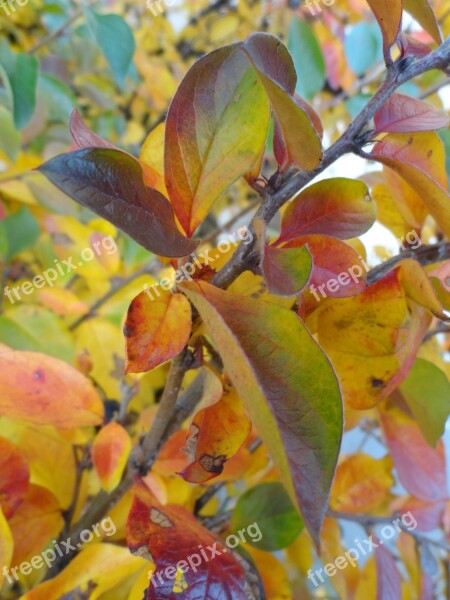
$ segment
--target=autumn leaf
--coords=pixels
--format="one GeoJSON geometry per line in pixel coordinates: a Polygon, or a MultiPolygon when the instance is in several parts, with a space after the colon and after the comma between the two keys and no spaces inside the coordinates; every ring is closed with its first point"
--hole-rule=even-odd
{"type": "Polygon", "coordinates": [[[358,237],[370,229],[376,219],[375,205],[371,198],[366,184],[360,181],[342,178],[333,178],[321,181],[306,188],[287,206],[282,219],[281,233],[277,243],[285,242],[309,234],[322,234],[335,237],[342,240],[358,237]]]}
{"type": "Polygon", "coordinates": [[[332,297],[339,298],[357,295],[363,291],[366,285],[367,269],[362,259],[353,248],[344,242],[329,236],[310,234],[291,240],[285,244],[280,250],[299,249],[307,247],[312,258],[313,265],[308,283],[307,291],[314,296],[315,301],[318,302],[326,297],[332,297]]]}
{"type": "Polygon", "coordinates": [[[437,44],[442,44],[442,37],[437,20],[432,7],[430,4],[429,0],[403,0],[404,9],[412,15],[415,20],[431,35],[437,44]]]}
{"type": "Polygon", "coordinates": [[[0,558],[1,564],[5,567],[2,571],[0,575],[0,585],[4,584],[5,578],[5,571],[10,565],[13,553],[14,542],[13,538],[8,522],[0,507],[0,558]]]}
{"type": "Polygon", "coordinates": [[[445,153],[441,140],[435,132],[424,133],[411,134],[389,134],[381,140],[375,144],[370,156],[374,160],[381,162],[395,171],[404,178],[409,185],[419,194],[438,224],[443,230],[446,235],[450,235],[450,214],[448,210],[449,196],[447,189],[447,177],[445,169],[445,153]]]}
{"type": "Polygon", "coordinates": [[[234,389],[225,388],[222,398],[217,402],[199,411],[194,417],[190,427],[186,447],[188,454],[194,459],[180,474],[185,480],[194,483],[203,483],[217,476],[223,471],[224,465],[229,459],[237,453],[251,432],[251,422],[245,412],[241,401],[234,389]]]}
{"type": "Polygon", "coordinates": [[[191,332],[191,311],[189,303],[182,294],[167,292],[159,289],[154,291],[156,297],[152,299],[147,291],[142,292],[134,299],[129,308],[124,328],[126,343],[127,356],[126,373],[132,373],[146,372],[179,354],[188,342],[191,332]]]}
{"type": "Polygon", "coordinates": [[[271,35],[258,33],[251,36],[242,44],[242,48],[251,61],[270,100],[273,112],[276,118],[278,133],[281,137],[285,156],[282,167],[294,165],[305,170],[311,170],[317,166],[321,159],[322,153],[321,143],[317,132],[303,106],[293,98],[297,81],[297,77],[293,61],[287,49],[278,39],[271,35]]]}
{"type": "Polygon", "coordinates": [[[115,422],[111,422],[101,429],[94,441],[92,448],[92,456],[94,467],[100,479],[102,486],[106,491],[110,492],[119,484],[129,456],[132,447],[131,440],[127,431],[119,424],[115,422]]]}
{"type": "Polygon", "coordinates": [[[304,245],[300,247],[284,248],[279,248],[266,242],[266,227],[263,220],[258,217],[255,220],[255,231],[258,238],[261,259],[260,264],[261,271],[269,292],[281,296],[291,296],[296,295],[301,292],[308,282],[310,278],[312,267],[312,258],[308,246],[304,245]]]}
{"type": "Polygon", "coordinates": [[[0,414],[10,417],[23,419],[41,425],[47,424],[63,428],[68,428],[101,424],[103,417],[103,405],[91,383],[83,376],[64,362],[44,354],[6,350],[1,350],[0,355],[0,369],[3,374],[0,383],[0,414]]]}
{"type": "Polygon", "coordinates": [[[449,123],[449,119],[448,115],[445,111],[437,109],[431,105],[420,100],[401,94],[393,94],[383,105],[380,110],[376,113],[374,119],[377,132],[406,133],[411,132],[435,130],[447,127],[449,123]]]}
{"type": "Polygon", "coordinates": [[[332,362],[342,386],[344,399],[347,406],[357,409],[366,409],[375,406],[392,392],[404,379],[413,363],[420,344],[432,318],[427,310],[407,299],[407,295],[402,285],[400,269],[397,268],[369,287],[361,294],[353,298],[334,299],[319,307],[318,330],[319,342],[323,347],[332,362]]]}
{"type": "Polygon", "coordinates": [[[165,177],[167,189],[176,214],[186,234],[190,237],[207,215],[214,202],[231,184],[248,171],[258,159],[265,142],[269,121],[269,104],[264,89],[248,59],[236,44],[212,52],[197,62],[190,70],[181,84],[170,106],[166,121],[165,156],[165,177]],[[236,152],[229,152],[229,148],[234,148],[236,152]]]}
{"type": "Polygon", "coordinates": [[[29,481],[29,468],[25,457],[19,448],[8,440],[0,436],[0,507],[5,518],[9,519],[14,513],[23,501],[27,492],[29,481]]]}
{"type": "Polygon", "coordinates": [[[381,503],[394,483],[391,471],[392,466],[389,457],[378,460],[368,455],[362,454],[355,454],[342,461],[338,466],[335,480],[332,490],[330,504],[333,509],[345,513],[369,513],[381,503]]]}
{"type": "Polygon", "coordinates": [[[183,282],[180,286],[199,311],[212,338],[219,350],[228,374],[268,449],[292,498],[300,508],[306,525],[318,546],[319,534],[327,503],[339,448],[342,428],[342,410],[339,388],[332,368],[326,357],[297,316],[287,309],[260,301],[223,292],[203,282],[183,282]]]}
{"type": "Polygon", "coordinates": [[[143,172],[137,161],[121,151],[105,148],[94,148],[81,150],[58,156],[40,166],[39,170],[60,189],[82,205],[89,208],[101,216],[106,218],[127,233],[140,244],[149,250],[158,254],[175,257],[186,256],[196,248],[197,243],[184,237],[177,227],[171,206],[165,197],[159,192],[146,186],[144,182],[143,172]]]}
{"type": "Polygon", "coordinates": [[[393,401],[388,401],[379,407],[381,420],[389,451],[391,455],[401,483],[411,495],[419,499],[434,502],[448,497],[447,484],[445,450],[441,439],[438,443],[436,449],[432,449],[425,441],[416,422],[402,410],[393,401]]]}
{"type": "Polygon", "coordinates": [[[395,42],[400,29],[402,16],[402,0],[366,0],[372,10],[377,20],[383,35],[383,46],[384,56],[387,61],[390,57],[390,48],[395,42]]]}
{"type": "MultiPolygon", "coordinates": [[[[10,526],[14,541],[14,553],[12,559],[12,565],[20,565],[23,561],[28,561],[36,555],[42,552],[51,540],[55,539],[63,529],[64,521],[59,504],[53,494],[41,486],[31,484],[24,500],[10,522],[10,526]]],[[[45,567],[45,563],[42,559],[40,568],[45,567]]]]}
{"type": "Polygon", "coordinates": [[[377,579],[377,585],[376,600],[384,600],[388,598],[391,600],[401,600],[402,596],[401,581],[401,576],[396,564],[396,562],[390,551],[386,547],[382,545],[380,540],[374,536],[374,540],[378,547],[374,549],[377,579]]]}
{"type": "Polygon", "coordinates": [[[151,495],[147,488],[141,484],[135,486],[135,498],[128,518],[127,535],[127,542],[133,554],[154,560],[155,567],[146,595],[146,600],[157,600],[174,597],[175,575],[179,573],[182,584],[183,600],[194,600],[200,597],[209,600],[219,597],[239,598],[253,600],[259,598],[246,580],[243,564],[219,540],[216,536],[206,529],[185,509],[178,505],[161,506],[151,495]],[[204,553],[199,554],[202,548],[204,553]]]}

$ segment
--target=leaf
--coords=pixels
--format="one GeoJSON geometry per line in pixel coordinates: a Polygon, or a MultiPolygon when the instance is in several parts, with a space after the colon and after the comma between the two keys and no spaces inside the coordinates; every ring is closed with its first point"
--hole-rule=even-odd
{"type": "Polygon", "coordinates": [[[40,228],[36,219],[27,207],[21,207],[18,212],[8,215],[4,222],[6,227],[7,239],[7,249],[6,260],[9,261],[21,252],[34,246],[40,234],[40,228]]]}
{"type": "Polygon", "coordinates": [[[222,473],[224,465],[230,458],[234,456],[245,442],[251,431],[251,422],[245,412],[241,401],[233,388],[226,388],[222,397],[219,401],[203,409],[196,414],[190,426],[189,435],[186,444],[186,450],[193,461],[180,474],[185,480],[194,483],[202,483],[208,481],[222,473]]]}
{"type": "Polygon", "coordinates": [[[392,457],[400,482],[410,494],[419,499],[434,502],[448,497],[447,484],[445,450],[441,439],[438,443],[436,449],[432,449],[425,441],[416,422],[390,400],[379,406],[381,422],[389,451],[392,457]]]}
{"type": "Polygon", "coordinates": [[[29,469],[26,459],[21,450],[7,439],[0,437],[0,507],[5,518],[10,519],[14,513],[23,501],[27,492],[29,481],[29,469]]]}
{"type": "Polygon", "coordinates": [[[269,106],[265,91],[248,59],[236,44],[212,52],[195,63],[182,82],[170,106],[166,121],[165,156],[165,181],[174,210],[184,230],[190,237],[205,218],[217,198],[235,181],[250,170],[259,157],[266,140],[269,122],[269,106]]]}
{"type": "Polygon", "coordinates": [[[135,43],[132,31],[122,16],[115,14],[111,14],[101,15],[92,10],[89,10],[90,22],[93,29],[96,40],[109,64],[119,84],[123,86],[125,77],[130,68],[135,50],[135,43]]]}
{"type": "Polygon", "coordinates": [[[449,121],[449,117],[445,111],[437,109],[428,103],[398,93],[392,95],[382,106],[380,110],[374,116],[376,131],[381,132],[402,133],[434,130],[448,127],[449,121]]]}
{"type": "Polygon", "coordinates": [[[279,134],[282,138],[283,145],[286,155],[284,166],[294,165],[306,170],[314,169],[319,163],[322,157],[322,149],[320,139],[306,111],[293,98],[297,78],[292,60],[286,48],[276,37],[266,34],[258,33],[251,36],[242,44],[242,48],[253,64],[268,96],[275,116],[279,134]]]}
{"type": "Polygon", "coordinates": [[[16,129],[23,129],[29,122],[35,110],[36,102],[36,90],[39,66],[36,57],[23,53],[14,53],[10,51],[5,42],[0,48],[0,71],[3,71],[6,76],[6,82],[9,87],[12,97],[14,121],[16,129]]]}
{"type": "Polygon", "coordinates": [[[377,20],[383,35],[383,49],[385,58],[390,56],[390,48],[395,42],[400,29],[402,17],[402,0],[367,0],[367,1],[377,20]]]}
{"type": "Polygon", "coordinates": [[[448,209],[449,197],[447,190],[447,178],[445,170],[445,154],[442,142],[437,134],[433,132],[411,134],[389,134],[376,144],[369,156],[374,160],[381,162],[395,171],[419,194],[433,216],[446,235],[450,235],[450,213],[448,209]]]}
{"type": "Polygon", "coordinates": [[[52,357],[37,353],[15,351],[3,348],[0,352],[0,369],[2,376],[0,383],[0,414],[14,418],[19,418],[41,425],[49,424],[62,428],[70,428],[91,425],[97,425],[103,421],[103,405],[91,383],[77,371],[65,363],[52,357]]]}
{"type": "Polygon", "coordinates": [[[95,470],[101,482],[102,486],[107,492],[111,492],[119,483],[126,465],[132,446],[130,437],[127,431],[119,424],[115,422],[110,422],[101,429],[94,441],[92,448],[92,457],[95,470]]]}
{"type": "Polygon", "coordinates": [[[366,184],[361,181],[343,178],[334,178],[321,181],[306,188],[287,206],[282,218],[281,233],[277,243],[288,241],[307,234],[322,234],[341,239],[347,239],[358,237],[368,231],[375,221],[376,215],[375,205],[370,195],[366,184]]]}
{"type": "Polygon", "coordinates": [[[424,30],[428,32],[439,46],[442,42],[442,37],[437,20],[431,5],[428,0],[403,0],[404,9],[411,14],[416,21],[422,26],[424,30]]]}
{"type": "Polygon", "coordinates": [[[60,189],[82,205],[92,210],[124,231],[145,248],[158,254],[174,257],[185,256],[196,248],[197,243],[184,237],[176,225],[172,209],[166,198],[157,191],[145,186],[143,179],[143,173],[138,163],[128,155],[120,151],[109,149],[85,149],[55,157],[39,167],[40,171],[60,189]]]}
{"type": "Polygon", "coordinates": [[[151,131],[146,138],[142,146],[140,156],[140,161],[152,169],[155,175],[155,181],[152,186],[166,196],[168,195],[164,179],[164,151],[165,129],[165,123],[161,123],[153,129],[151,131]]]}
{"type": "Polygon", "coordinates": [[[424,437],[429,445],[435,448],[439,439],[443,436],[446,422],[450,413],[450,384],[445,373],[434,364],[422,359],[417,358],[408,376],[400,387],[400,391],[405,401],[412,413],[424,437]]]}
{"type": "Polygon", "coordinates": [[[382,58],[382,41],[380,31],[376,25],[362,22],[352,27],[350,31],[346,36],[344,42],[345,53],[348,64],[350,68],[356,75],[361,76],[373,66],[382,58]]]}
{"type": "Polygon", "coordinates": [[[114,145],[92,131],[86,124],[77,108],[74,108],[71,114],[69,126],[72,137],[77,145],[81,149],[95,147],[101,147],[105,148],[116,149],[114,145]]]}
{"type": "Polygon", "coordinates": [[[325,83],[325,62],[320,45],[312,28],[303,20],[295,17],[290,20],[288,39],[288,47],[291,52],[298,78],[296,89],[297,93],[309,100],[317,93],[322,90],[325,83]]]}
{"type": "Polygon", "coordinates": [[[134,299],[129,308],[124,328],[127,354],[126,373],[132,373],[147,372],[179,354],[188,343],[191,332],[191,311],[189,303],[183,295],[158,289],[155,293],[155,298],[149,296],[147,291],[142,292],[134,299]]]}
{"type": "Polygon", "coordinates": [[[65,569],[51,579],[40,584],[22,596],[20,600],[60,600],[80,586],[85,590],[90,582],[96,584],[89,596],[89,600],[96,600],[101,597],[123,580],[133,576],[133,574],[146,565],[144,560],[130,555],[129,549],[107,543],[87,545],[78,555],[77,554],[65,569]]]}
{"type": "Polygon", "coordinates": [[[431,317],[428,312],[408,299],[402,286],[400,269],[396,269],[369,287],[361,294],[353,298],[337,299],[330,300],[319,308],[318,323],[318,340],[330,358],[340,380],[346,406],[356,409],[367,409],[375,406],[386,397],[403,381],[414,361],[420,344],[431,322],[431,317]]]}
{"type": "Polygon", "coordinates": [[[72,444],[63,437],[63,433],[49,426],[33,425],[27,422],[7,419],[3,417],[1,422],[3,435],[18,446],[26,458],[30,472],[30,478],[33,483],[50,491],[57,500],[59,507],[64,510],[68,509],[73,499],[76,480],[76,468],[72,444]]]}
{"type": "MultiPolygon", "coordinates": [[[[55,539],[62,530],[64,522],[59,505],[55,497],[45,488],[32,484],[23,502],[10,521],[10,526],[14,539],[14,552],[12,560],[12,565],[20,565],[23,561],[28,561],[33,557],[43,551],[51,540],[55,539]]],[[[43,560],[41,567],[46,565],[43,560]]]]}
{"type": "Polygon", "coordinates": [[[367,273],[361,257],[346,243],[329,236],[319,235],[306,235],[288,242],[282,249],[290,249],[307,247],[312,258],[313,264],[311,273],[306,291],[313,295],[316,303],[327,297],[339,298],[357,295],[365,289],[367,273]]]}
{"type": "Polygon", "coordinates": [[[6,154],[11,161],[15,162],[20,152],[22,141],[22,135],[15,129],[12,113],[3,106],[0,106],[0,129],[2,132],[0,139],[0,150],[6,154]]]}
{"type": "Polygon", "coordinates": [[[201,526],[199,522],[185,509],[178,505],[170,505],[162,506],[154,500],[147,488],[141,484],[135,487],[135,498],[128,518],[127,533],[127,542],[132,553],[154,559],[155,569],[146,596],[146,600],[160,600],[172,598],[175,575],[178,569],[183,587],[183,600],[195,600],[199,598],[210,600],[221,597],[229,598],[257,600],[246,580],[244,568],[231,552],[209,531],[201,526]],[[203,548],[208,561],[198,552],[203,548]],[[209,560],[211,552],[215,550],[214,560],[209,560]]]}
{"type": "Polygon", "coordinates": [[[12,534],[8,523],[0,508],[0,559],[1,563],[4,567],[0,575],[0,586],[2,586],[5,580],[5,571],[11,563],[13,552],[14,542],[12,534]]]}
{"type": "Polygon", "coordinates": [[[376,600],[398,600],[402,600],[401,576],[391,552],[384,546],[382,546],[380,541],[374,536],[374,541],[378,544],[378,548],[375,548],[376,577],[377,585],[376,600]]]}
{"type": "Polygon", "coordinates": [[[51,312],[35,305],[28,306],[23,304],[12,308],[0,316],[0,340],[15,350],[27,350],[45,353],[70,363],[72,363],[75,354],[73,340],[68,330],[61,320],[51,312]]]}
{"type": "Polygon", "coordinates": [[[394,482],[391,470],[392,466],[390,458],[385,458],[378,460],[368,455],[362,454],[355,454],[342,461],[337,468],[335,480],[332,490],[330,504],[333,509],[337,511],[354,514],[369,513],[383,502],[394,482]]]}
{"type": "Polygon", "coordinates": [[[276,481],[272,483],[263,483],[252,488],[240,497],[233,512],[231,524],[231,531],[238,535],[239,529],[245,529],[252,521],[257,523],[262,535],[261,539],[253,543],[257,548],[270,552],[283,549],[292,544],[303,529],[303,523],[296,509],[282,485],[276,481]]]}
{"type": "Polygon", "coordinates": [[[342,409],[339,390],[334,373],[325,355],[296,315],[289,310],[276,305],[221,291],[203,282],[183,282],[180,286],[200,313],[207,329],[219,351],[228,374],[269,451],[293,500],[300,507],[306,525],[317,545],[339,449],[342,429],[342,409]]]}
{"type": "Polygon", "coordinates": [[[288,248],[278,248],[266,242],[266,226],[264,222],[261,218],[257,217],[255,220],[255,228],[259,246],[261,259],[260,264],[261,271],[269,292],[281,296],[293,296],[298,294],[305,287],[309,280],[312,267],[312,258],[307,246],[288,248]]]}

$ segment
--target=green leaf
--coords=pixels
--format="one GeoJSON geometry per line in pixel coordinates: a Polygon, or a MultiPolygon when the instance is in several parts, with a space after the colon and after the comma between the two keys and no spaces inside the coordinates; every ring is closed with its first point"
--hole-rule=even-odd
{"type": "Polygon", "coordinates": [[[381,60],[383,55],[382,50],[383,43],[381,33],[376,24],[370,25],[366,23],[358,23],[350,32],[346,37],[344,45],[347,60],[350,67],[357,75],[362,75],[379,60],[381,60]]]}
{"type": "Polygon", "coordinates": [[[89,12],[90,20],[90,24],[94,32],[95,38],[112,69],[119,85],[123,85],[125,77],[131,65],[135,50],[135,41],[132,31],[124,19],[119,15],[113,14],[101,15],[92,10],[89,12]]]}
{"type": "Polygon", "coordinates": [[[320,45],[313,30],[305,21],[298,18],[292,19],[289,27],[288,42],[288,47],[292,55],[298,78],[296,90],[299,94],[307,99],[311,98],[323,88],[325,81],[325,62],[320,45]]]}
{"type": "Polygon", "coordinates": [[[39,81],[39,90],[43,95],[49,121],[60,121],[66,123],[69,118],[75,103],[75,97],[71,89],[61,81],[47,74],[42,74],[39,81]]]}
{"type": "Polygon", "coordinates": [[[22,207],[18,212],[10,215],[4,220],[6,228],[8,244],[8,250],[6,258],[8,261],[21,252],[33,246],[37,240],[40,234],[40,229],[36,219],[26,207],[22,207]]]}
{"type": "Polygon", "coordinates": [[[204,282],[185,282],[179,285],[200,313],[206,328],[221,356],[227,373],[241,398],[257,430],[269,451],[288,493],[301,511],[305,523],[318,548],[320,544],[320,530],[327,509],[330,489],[335,470],[339,450],[343,424],[342,403],[338,381],[329,360],[296,314],[288,309],[259,300],[222,291],[204,282]]]}
{"type": "Polygon", "coordinates": [[[20,151],[22,138],[21,134],[16,129],[14,125],[13,116],[9,110],[2,106],[0,106],[0,129],[1,133],[0,138],[0,149],[14,162],[15,162],[20,151]]]}
{"type": "MultiPolygon", "coordinates": [[[[16,350],[26,350],[44,353],[53,356],[69,363],[73,362],[75,354],[74,340],[63,323],[55,314],[41,307],[21,305],[14,306],[0,316],[0,342],[16,350]]],[[[22,299],[26,296],[19,287],[18,292],[22,299]]],[[[17,299],[12,289],[11,297],[17,303],[17,299]]],[[[8,300],[4,301],[9,304],[8,300]]]]}
{"type": "Polygon", "coordinates": [[[239,530],[246,529],[251,523],[257,523],[262,535],[260,541],[252,540],[251,544],[260,549],[271,552],[283,549],[293,543],[304,527],[302,520],[284,488],[280,482],[261,484],[249,490],[240,497],[234,510],[231,523],[232,532],[238,534],[239,530]]]}
{"type": "Polygon", "coordinates": [[[450,384],[445,373],[432,363],[420,358],[415,361],[414,365],[407,378],[400,386],[400,390],[418,425],[424,437],[430,446],[435,447],[445,431],[445,425],[450,413],[450,384]]]}
{"type": "Polygon", "coordinates": [[[25,53],[14,53],[9,50],[8,46],[4,43],[0,48],[0,65],[6,76],[12,98],[12,103],[15,127],[18,129],[24,128],[30,120],[34,112],[36,103],[36,90],[38,74],[38,62],[36,58],[25,53]]]}
{"type": "Polygon", "coordinates": [[[259,33],[251,36],[242,44],[242,48],[251,61],[270,100],[276,119],[281,131],[282,139],[289,165],[295,165],[305,170],[312,170],[318,165],[322,157],[322,148],[320,139],[307,113],[295,102],[293,95],[295,90],[297,77],[292,59],[286,48],[275,36],[259,33]]]}
{"type": "Polygon", "coordinates": [[[216,199],[235,181],[250,170],[259,158],[266,140],[270,116],[270,106],[265,90],[249,60],[238,45],[234,44],[212,52],[195,63],[182,82],[170,106],[166,122],[165,145],[165,176],[167,189],[176,214],[187,235],[191,236],[206,217],[216,199]]]}

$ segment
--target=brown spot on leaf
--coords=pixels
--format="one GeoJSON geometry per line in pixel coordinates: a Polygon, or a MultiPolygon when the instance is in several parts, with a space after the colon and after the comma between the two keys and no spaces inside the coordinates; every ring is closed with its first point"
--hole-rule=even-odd
{"type": "Polygon", "coordinates": [[[372,377],[371,382],[372,387],[377,389],[383,387],[384,383],[383,379],[373,378],[372,377]]]}
{"type": "Polygon", "coordinates": [[[45,375],[43,370],[41,369],[36,369],[33,374],[33,378],[36,380],[42,381],[45,379],[45,375]]]}
{"type": "Polygon", "coordinates": [[[223,470],[223,466],[226,460],[226,455],[220,455],[216,457],[206,454],[205,454],[198,460],[201,465],[207,472],[220,474],[223,470]]]}

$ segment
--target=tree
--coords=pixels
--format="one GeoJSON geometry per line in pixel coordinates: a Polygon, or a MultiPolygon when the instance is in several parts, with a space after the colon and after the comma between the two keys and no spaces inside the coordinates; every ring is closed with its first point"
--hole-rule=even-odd
{"type": "MultiPolygon", "coordinates": [[[[33,422],[36,448],[44,426],[58,428],[50,437],[57,448],[61,429],[74,451],[73,493],[64,513],[46,496],[45,474],[34,483],[57,541],[46,549],[47,581],[29,587],[24,599],[140,597],[146,588],[145,598],[286,598],[276,587],[273,574],[285,578],[285,570],[271,552],[285,549],[284,560],[295,563],[294,597],[313,597],[318,585],[333,586],[341,598],[360,598],[375,586],[377,598],[437,598],[448,566],[448,496],[443,435],[450,408],[448,369],[439,335],[446,335],[450,299],[448,287],[450,216],[444,145],[436,131],[448,127],[447,112],[405,93],[405,85],[433,80],[431,94],[441,87],[450,65],[450,41],[444,42],[430,5],[397,0],[390,3],[368,1],[381,30],[385,77],[364,105],[333,143],[326,143],[321,119],[308,101],[325,86],[320,79],[322,52],[313,29],[302,18],[291,21],[288,49],[278,36],[260,32],[206,53],[193,63],[176,90],[165,119],[150,130],[138,159],[92,131],[75,109],[69,125],[76,149],[54,157],[37,167],[58,189],[107,221],[89,239],[91,256],[120,230],[156,257],[107,289],[69,328],[81,330],[104,305],[140,276],[159,275],[130,302],[123,328],[127,357],[120,404],[102,401],[86,375],[98,380],[88,356],[78,353],[76,369],[57,358],[25,349],[2,348],[1,415],[33,422]],[[399,237],[403,250],[370,269],[361,238],[377,220],[399,237]],[[350,153],[384,168],[359,178],[327,176],[327,170],[350,153]],[[208,223],[227,194],[247,194],[248,185],[255,198],[221,228],[208,223]],[[346,520],[363,526],[368,536],[346,548],[338,528],[346,520]],[[403,10],[409,11],[425,30],[420,36],[400,32],[403,10]],[[387,456],[377,459],[362,450],[369,437],[388,448],[387,456]],[[341,447],[343,433],[363,436],[360,447],[347,454],[341,447]],[[160,396],[150,408],[144,394],[163,376],[160,396]],[[308,51],[314,76],[301,80],[302,54],[308,51]],[[97,537],[117,535],[116,543],[90,544],[97,537]],[[93,473],[101,485],[97,494],[88,491],[93,473]],[[126,542],[134,557],[120,545],[127,520],[126,542]],[[314,566],[312,555],[321,556],[325,567],[314,566]],[[247,225],[238,225],[250,210],[255,211],[247,225]],[[355,572],[356,561],[365,555],[369,560],[355,572]],[[72,552],[59,551],[69,539],[72,552]],[[426,533],[440,528],[439,539],[426,533]]],[[[3,438],[5,462],[4,537],[10,540],[28,513],[38,515],[29,487],[29,444],[22,451],[20,426],[3,438]]],[[[110,46],[101,36],[109,16],[92,14],[98,43],[113,68],[118,67],[110,46]]],[[[336,88],[349,66],[332,69],[328,60],[327,84],[343,99],[349,93],[336,88]]],[[[350,69],[362,77],[366,70],[362,56],[349,56],[350,69]]],[[[353,40],[376,33],[364,21],[352,29],[353,40]]],[[[48,230],[55,236],[66,233],[54,216],[48,230]]],[[[324,51],[343,60],[330,39],[324,51]]],[[[108,324],[95,332],[108,345],[108,324]]],[[[53,284],[50,268],[41,279],[53,284]]],[[[370,85],[364,78],[349,87],[370,85]]]]}

